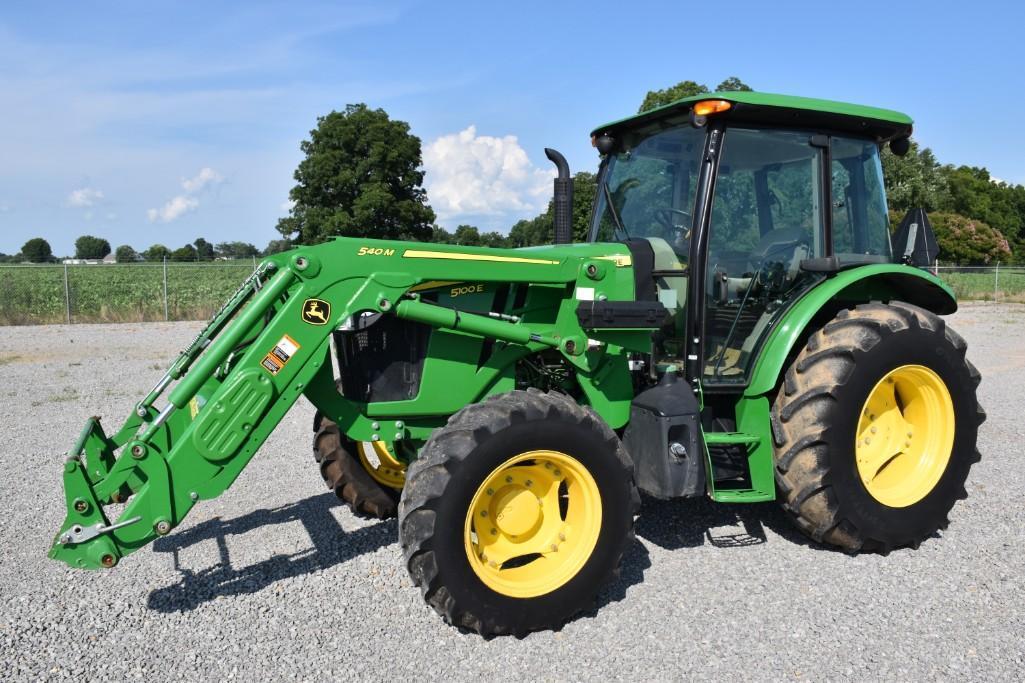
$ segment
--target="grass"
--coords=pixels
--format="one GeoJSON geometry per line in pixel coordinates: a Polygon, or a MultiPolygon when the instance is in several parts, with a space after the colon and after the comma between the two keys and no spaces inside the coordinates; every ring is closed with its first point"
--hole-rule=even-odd
{"type": "Polygon", "coordinates": [[[959,300],[973,300],[1015,302],[1025,302],[1025,270],[1002,270],[997,277],[994,271],[972,272],[957,272],[941,271],[940,276],[953,290],[959,300]]]}
{"type": "MultiPolygon", "coordinates": [[[[162,264],[73,265],[67,268],[67,291],[70,295],[70,315],[72,322],[137,322],[165,320],[164,271],[162,264]]],[[[0,325],[67,323],[68,307],[65,294],[65,266],[0,266],[0,291],[5,293],[0,299],[0,325]]],[[[172,320],[191,320],[209,318],[236,289],[253,268],[252,261],[207,264],[167,264],[167,319],[172,320]]]]}

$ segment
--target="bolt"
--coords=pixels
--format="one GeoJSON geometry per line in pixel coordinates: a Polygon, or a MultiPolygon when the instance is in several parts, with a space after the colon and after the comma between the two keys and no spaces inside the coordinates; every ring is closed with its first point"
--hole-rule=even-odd
{"type": "Polygon", "coordinates": [[[159,520],[154,526],[156,533],[160,535],[166,535],[171,530],[171,526],[169,522],[165,520],[159,520]]]}
{"type": "Polygon", "coordinates": [[[551,469],[552,466],[551,463],[545,461],[544,466],[547,469],[551,469]]]}
{"type": "Polygon", "coordinates": [[[494,494],[494,490],[492,488],[488,488],[486,491],[486,494],[490,496],[494,494]]]}
{"type": "Polygon", "coordinates": [[[88,504],[85,500],[81,499],[76,499],[73,506],[76,512],[85,513],[88,509],[88,504]]]}
{"type": "Polygon", "coordinates": [[[138,459],[144,456],[146,451],[145,447],[141,444],[135,444],[131,449],[131,455],[138,459]]]}
{"type": "Polygon", "coordinates": [[[575,348],[576,348],[574,340],[567,340],[565,343],[565,349],[567,353],[571,354],[575,353],[575,348]]]}
{"type": "Polygon", "coordinates": [[[531,487],[533,482],[532,481],[532,480],[527,479],[529,480],[526,480],[525,484],[527,487],[531,487]]]}
{"type": "Polygon", "coordinates": [[[404,427],[404,422],[400,420],[395,422],[395,428],[398,429],[403,429],[404,427]]]}
{"type": "Polygon", "coordinates": [[[490,531],[491,535],[497,535],[497,529],[493,528],[490,531]]]}
{"type": "Polygon", "coordinates": [[[404,434],[401,432],[396,432],[395,435],[395,440],[398,441],[402,440],[404,438],[404,434]]]}
{"type": "Polygon", "coordinates": [[[869,417],[869,419],[874,421],[876,418],[874,414],[870,414],[869,417]]]}
{"type": "Polygon", "coordinates": [[[141,417],[145,417],[146,415],[146,411],[143,407],[139,406],[136,410],[136,414],[141,417]]]}
{"type": "Polygon", "coordinates": [[[194,502],[198,500],[199,496],[197,492],[193,491],[189,494],[190,499],[194,502]]]}
{"type": "Polygon", "coordinates": [[[116,563],[116,558],[111,554],[104,554],[101,558],[101,565],[104,567],[109,568],[113,567],[116,563]]]}
{"type": "Polygon", "coordinates": [[[560,541],[565,541],[566,539],[566,537],[564,533],[559,533],[559,537],[558,535],[560,541]]]}
{"type": "Polygon", "coordinates": [[[909,431],[907,432],[907,436],[909,439],[912,438],[912,433],[913,432],[909,431]]]}
{"type": "Polygon", "coordinates": [[[561,476],[561,470],[557,469],[555,469],[554,472],[554,474],[556,477],[561,476]]]}
{"type": "Polygon", "coordinates": [[[488,561],[486,554],[482,554],[481,556],[481,560],[482,562],[487,563],[488,561]]]}
{"type": "Polygon", "coordinates": [[[869,445],[871,443],[871,439],[867,437],[866,436],[865,443],[867,445],[869,445]]]}
{"type": "Polygon", "coordinates": [[[589,277],[594,277],[597,273],[597,266],[594,264],[589,264],[586,268],[586,272],[589,277]]]}
{"type": "Polygon", "coordinates": [[[511,483],[513,482],[513,478],[511,476],[507,476],[505,479],[506,483],[511,483]]]}
{"type": "Polygon", "coordinates": [[[489,566],[493,568],[497,568],[497,563],[493,561],[489,561],[489,566]]]}
{"type": "Polygon", "coordinates": [[[481,517],[486,518],[488,515],[487,511],[481,511],[480,514],[481,517]]]}
{"type": "Polygon", "coordinates": [[[377,434],[373,434],[372,437],[372,441],[376,441],[375,442],[380,440],[380,436],[377,434]]]}
{"type": "Polygon", "coordinates": [[[388,310],[391,305],[389,300],[383,297],[379,302],[379,308],[384,311],[388,310]]]}
{"type": "Polygon", "coordinates": [[[300,270],[304,270],[308,265],[308,260],[304,257],[300,257],[295,260],[296,267],[300,270]]]}
{"type": "Polygon", "coordinates": [[[870,432],[873,434],[877,433],[877,428],[873,426],[872,428],[871,426],[870,432]]]}
{"type": "Polygon", "coordinates": [[[551,551],[555,552],[556,551],[558,550],[558,546],[556,544],[552,544],[551,547],[551,551]]]}
{"type": "Polygon", "coordinates": [[[911,446],[911,442],[910,441],[906,441],[904,445],[905,445],[905,448],[909,448],[911,446]]]}
{"type": "Polygon", "coordinates": [[[375,431],[379,430],[380,426],[378,422],[373,422],[371,425],[372,429],[375,431]]]}

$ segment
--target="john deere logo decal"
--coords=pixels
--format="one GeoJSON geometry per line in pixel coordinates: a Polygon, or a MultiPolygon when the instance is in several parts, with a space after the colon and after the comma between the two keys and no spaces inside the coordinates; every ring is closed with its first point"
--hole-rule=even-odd
{"type": "Polygon", "coordinates": [[[310,324],[317,325],[324,325],[328,323],[330,316],[330,304],[322,299],[310,298],[305,301],[302,308],[301,316],[304,321],[310,324]]]}

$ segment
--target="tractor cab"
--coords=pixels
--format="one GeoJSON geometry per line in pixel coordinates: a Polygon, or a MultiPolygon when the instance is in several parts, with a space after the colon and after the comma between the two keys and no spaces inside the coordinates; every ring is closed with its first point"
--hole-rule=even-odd
{"type": "Polygon", "coordinates": [[[594,130],[592,139],[602,156],[589,239],[594,242],[625,242],[634,260],[638,300],[658,300],[671,312],[667,323],[653,335],[653,371],[659,375],[670,367],[688,368],[687,375],[708,389],[746,386],[759,345],[787,306],[832,272],[866,264],[888,263],[893,261],[880,158],[880,146],[892,140],[905,147],[912,121],[898,112],[818,100],[747,92],[695,96],[594,130]]]}

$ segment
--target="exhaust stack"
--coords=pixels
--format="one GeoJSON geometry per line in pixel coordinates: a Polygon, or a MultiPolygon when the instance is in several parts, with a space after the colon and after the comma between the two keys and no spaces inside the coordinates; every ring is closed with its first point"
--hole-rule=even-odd
{"type": "Polygon", "coordinates": [[[549,148],[544,149],[546,157],[555,164],[558,170],[558,176],[554,181],[554,244],[570,244],[573,240],[572,227],[573,183],[565,157],[559,151],[549,148]]]}

